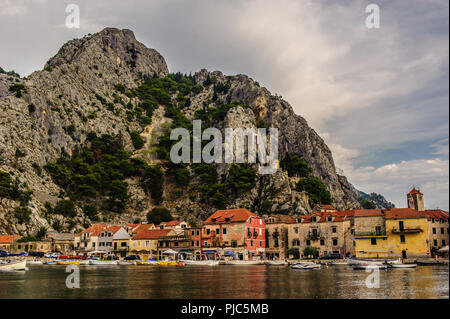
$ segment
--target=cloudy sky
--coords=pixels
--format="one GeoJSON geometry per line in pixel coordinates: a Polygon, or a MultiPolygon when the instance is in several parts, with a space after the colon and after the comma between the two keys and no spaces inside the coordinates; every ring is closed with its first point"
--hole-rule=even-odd
{"type": "Polygon", "coordinates": [[[313,1],[287,0],[268,1],[262,0],[127,0],[69,1],[53,0],[0,0],[0,66],[7,70],[13,69],[24,76],[42,68],[48,58],[55,54],[61,45],[68,40],[98,31],[107,26],[133,29],[138,40],[160,52],[165,57],[171,72],[195,72],[203,68],[222,71],[227,74],[247,74],[274,93],[281,95],[316,129],[332,149],[336,165],[359,190],[380,193],[399,207],[406,207],[406,193],[415,185],[425,193],[426,208],[449,208],[449,4],[448,0],[372,0],[313,1]],[[71,3],[79,5],[81,17],[80,29],[65,28],[65,7],[71,3]],[[370,2],[380,6],[380,29],[368,29],[365,24],[366,17],[365,8],[370,2]]]}

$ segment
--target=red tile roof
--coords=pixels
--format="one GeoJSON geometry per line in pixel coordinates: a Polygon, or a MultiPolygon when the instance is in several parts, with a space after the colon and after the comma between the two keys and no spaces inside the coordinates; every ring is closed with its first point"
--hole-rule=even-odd
{"type": "Polygon", "coordinates": [[[219,210],[214,213],[210,216],[208,218],[204,223],[206,224],[210,224],[228,222],[243,222],[247,221],[250,217],[258,217],[258,216],[246,209],[229,209],[227,210],[219,210]]]}
{"type": "Polygon", "coordinates": [[[11,244],[13,241],[14,240],[18,238],[20,236],[16,235],[0,235],[0,244],[11,244]]]}
{"type": "Polygon", "coordinates": [[[438,219],[442,219],[441,218],[448,221],[449,217],[449,212],[448,212],[441,210],[438,209],[434,210],[428,210],[422,211],[420,212],[426,215],[430,218],[438,219]]]}
{"type": "Polygon", "coordinates": [[[414,187],[408,194],[412,194],[410,195],[415,194],[419,194],[423,195],[421,192],[414,187]]]}
{"type": "Polygon", "coordinates": [[[168,226],[176,226],[182,223],[184,221],[179,221],[173,220],[175,221],[162,222],[161,225],[168,226]]]}
{"type": "Polygon", "coordinates": [[[140,239],[157,239],[168,234],[168,233],[172,231],[173,230],[167,229],[156,229],[152,230],[143,230],[139,232],[132,237],[133,240],[140,239]]]}
{"type": "Polygon", "coordinates": [[[302,223],[311,223],[311,219],[314,215],[315,216],[319,218],[315,221],[320,223],[322,222],[326,222],[328,217],[333,217],[333,221],[336,222],[341,222],[349,219],[349,216],[342,214],[338,214],[338,212],[314,212],[314,213],[303,216],[298,220],[302,223]]]}
{"type": "Polygon", "coordinates": [[[408,218],[425,218],[428,216],[422,212],[420,212],[410,208],[391,208],[393,209],[389,209],[385,210],[385,215],[386,219],[390,219],[401,218],[399,219],[408,218]]]}
{"type": "Polygon", "coordinates": [[[382,216],[384,215],[382,209],[359,209],[354,211],[354,217],[369,217],[378,216],[382,216]]]}

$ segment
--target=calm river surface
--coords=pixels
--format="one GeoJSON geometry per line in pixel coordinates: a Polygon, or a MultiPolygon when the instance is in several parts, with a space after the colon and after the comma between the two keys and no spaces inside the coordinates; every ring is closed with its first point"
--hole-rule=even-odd
{"type": "Polygon", "coordinates": [[[65,284],[66,278],[69,274],[65,272],[65,266],[30,265],[28,272],[0,272],[0,298],[172,298],[330,298],[449,298],[449,266],[420,266],[416,269],[400,269],[380,270],[380,288],[367,288],[365,282],[369,274],[364,271],[357,271],[345,266],[332,266],[317,270],[293,270],[288,267],[258,266],[222,266],[210,267],[206,266],[166,267],[114,266],[80,266],[80,289],[68,289],[65,284]]]}

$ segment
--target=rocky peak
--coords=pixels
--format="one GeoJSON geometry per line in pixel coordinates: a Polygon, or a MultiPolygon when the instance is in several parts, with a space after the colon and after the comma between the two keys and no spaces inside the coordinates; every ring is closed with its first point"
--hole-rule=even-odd
{"type": "Polygon", "coordinates": [[[169,73],[165,60],[156,50],[148,48],[137,40],[131,30],[125,29],[121,30],[116,28],[106,28],[101,31],[93,35],[88,35],[80,39],[75,39],[64,44],[57,54],[48,61],[45,66],[44,70],[51,70],[55,67],[67,64],[73,64],[78,68],[82,66],[90,66],[97,70],[100,66],[105,70],[114,71],[126,66],[135,75],[154,76],[152,75],[165,76],[169,73]]]}

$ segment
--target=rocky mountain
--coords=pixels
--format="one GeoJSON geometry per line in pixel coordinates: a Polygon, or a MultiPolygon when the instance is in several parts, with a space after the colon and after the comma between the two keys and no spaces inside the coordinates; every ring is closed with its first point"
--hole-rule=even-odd
{"type": "Polygon", "coordinates": [[[358,201],[361,203],[365,200],[371,201],[375,203],[377,209],[378,208],[395,208],[394,204],[386,200],[386,199],[383,195],[375,193],[372,193],[368,194],[361,191],[358,191],[358,201]]]}
{"type": "Polygon", "coordinates": [[[0,233],[34,234],[41,228],[76,231],[97,220],[112,222],[131,222],[145,219],[148,212],[155,206],[166,207],[174,217],[185,218],[193,222],[204,218],[219,207],[247,207],[260,214],[268,214],[276,212],[301,214],[309,212],[314,201],[329,200],[341,210],[359,207],[358,196],[345,177],[337,174],[331,151],[320,136],[310,127],[305,119],[295,113],[289,103],[268,91],[246,75],[225,76],[221,72],[202,70],[191,76],[170,73],[163,57],[136,40],[132,31],[107,28],[100,32],[67,42],[46,64],[44,68],[23,79],[0,71],[0,233]],[[222,130],[226,127],[275,127],[279,129],[279,159],[295,155],[291,167],[307,166],[309,174],[289,174],[285,166],[272,175],[257,175],[256,165],[173,165],[167,161],[168,136],[171,128],[181,125],[187,127],[192,120],[201,118],[205,127],[211,125],[222,130]]]}

